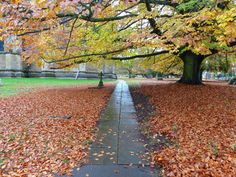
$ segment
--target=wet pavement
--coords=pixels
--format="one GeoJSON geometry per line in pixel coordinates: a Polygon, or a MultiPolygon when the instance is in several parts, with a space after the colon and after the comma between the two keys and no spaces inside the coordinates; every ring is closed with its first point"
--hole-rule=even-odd
{"type": "Polygon", "coordinates": [[[138,125],[136,112],[130,92],[128,86],[125,81],[119,81],[101,118],[98,125],[99,130],[95,141],[91,146],[90,152],[87,165],[82,166],[78,171],[77,167],[73,172],[73,175],[77,177],[145,177],[154,177],[159,176],[160,169],[154,169],[149,167],[149,156],[144,140],[140,134],[138,125]]]}

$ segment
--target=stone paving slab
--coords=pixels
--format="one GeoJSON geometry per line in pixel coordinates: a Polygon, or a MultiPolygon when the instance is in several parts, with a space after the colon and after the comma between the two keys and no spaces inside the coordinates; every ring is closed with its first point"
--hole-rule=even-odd
{"type": "Polygon", "coordinates": [[[111,131],[107,133],[99,132],[98,133],[97,137],[95,141],[92,145],[92,147],[117,147],[118,141],[118,135],[117,131],[111,130],[111,131]]]}
{"type": "Polygon", "coordinates": [[[106,116],[115,117],[113,116],[117,117],[118,120],[120,118],[116,116],[119,116],[120,108],[116,109],[113,109],[108,107],[104,112],[103,114],[105,115],[102,117],[106,116]]]}
{"type": "Polygon", "coordinates": [[[117,153],[117,147],[103,147],[101,148],[91,148],[90,152],[89,163],[89,164],[96,165],[110,165],[117,164],[118,160],[117,153]]]}
{"type": "Polygon", "coordinates": [[[120,118],[121,119],[136,119],[137,121],[137,116],[135,112],[129,112],[127,115],[127,112],[121,112],[120,115],[121,113],[120,118]]]}
{"type": "Polygon", "coordinates": [[[120,128],[119,129],[120,133],[125,133],[126,135],[130,134],[139,136],[140,135],[139,131],[139,127],[138,129],[137,125],[133,124],[120,124],[120,128]]]}
{"type": "Polygon", "coordinates": [[[133,118],[127,118],[127,117],[123,119],[120,119],[120,125],[132,125],[138,127],[138,123],[137,120],[136,120],[133,118]]]}
{"type": "Polygon", "coordinates": [[[136,113],[135,109],[133,109],[135,108],[131,106],[128,106],[121,108],[121,113],[125,113],[123,114],[126,115],[132,113],[136,113]]]}
{"type": "Polygon", "coordinates": [[[117,165],[86,165],[88,166],[83,166],[79,169],[74,169],[73,171],[74,177],[158,177],[160,176],[157,171],[148,167],[137,166],[117,165]]]}
{"type": "Polygon", "coordinates": [[[111,120],[101,120],[103,121],[99,122],[98,129],[99,129],[98,133],[104,133],[109,134],[110,132],[114,132],[114,131],[118,132],[118,125],[120,124],[119,121],[118,121],[114,119],[109,119],[111,120]]]}

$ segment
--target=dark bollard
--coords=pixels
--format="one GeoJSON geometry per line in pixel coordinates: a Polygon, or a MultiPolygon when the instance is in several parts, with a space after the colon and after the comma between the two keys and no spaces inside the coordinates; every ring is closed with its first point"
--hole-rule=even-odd
{"type": "Polygon", "coordinates": [[[100,88],[104,87],[103,80],[103,74],[104,76],[103,72],[100,72],[98,75],[100,80],[98,86],[98,88],[100,88]]]}

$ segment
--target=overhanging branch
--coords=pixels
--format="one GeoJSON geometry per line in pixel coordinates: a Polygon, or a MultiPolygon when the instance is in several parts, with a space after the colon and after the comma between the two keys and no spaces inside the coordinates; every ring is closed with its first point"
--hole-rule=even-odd
{"type": "MultiPolygon", "coordinates": [[[[160,5],[164,5],[174,7],[174,8],[178,6],[179,4],[173,1],[169,0],[149,0],[150,5],[151,4],[160,5]]],[[[139,3],[145,3],[145,0],[140,0],[139,3]]]]}
{"type": "MultiPolygon", "coordinates": [[[[51,30],[51,27],[47,27],[42,29],[37,29],[30,31],[25,32],[17,35],[18,37],[21,36],[32,34],[39,33],[45,31],[51,30]]],[[[61,25],[62,25],[69,22],[70,21],[76,19],[74,18],[70,18],[68,19],[63,21],[58,24],[61,25]]]]}
{"type": "Polygon", "coordinates": [[[101,53],[94,53],[81,55],[75,56],[70,57],[59,60],[52,60],[48,61],[44,59],[43,60],[44,62],[49,64],[52,63],[56,63],[63,62],[79,58],[94,56],[103,56],[116,53],[121,52],[128,49],[129,48],[133,47],[132,46],[128,46],[130,47],[127,47],[120,49],[112,51],[101,53]]]}
{"type": "Polygon", "coordinates": [[[230,48],[231,47],[236,46],[236,39],[232,41],[229,43],[230,48]]]}
{"type": "Polygon", "coordinates": [[[56,16],[59,18],[69,17],[74,18],[79,18],[79,19],[91,22],[100,22],[115,21],[123,19],[137,16],[137,14],[131,14],[119,16],[112,16],[108,17],[100,18],[91,17],[90,15],[85,15],[87,16],[72,13],[70,14],[57,14],[56,16]]]}
{"type": "MultiPolygon", "coordinates": [[[[81,60],[77,62],[68,63],[70,64],[60,65],[54,66],[50,66],[50,69],[62,69],[70,67],[74,65],[75,64],[80,64],[89,62],[91,60],[81,60]]],[[[46,61],[44,59],[41,60],[46,61]]]]}
{"type": "Polygon", "coordinates": [[[169,53],[170,52],[166,50],[162,50],[164,51],[155,52],[148,54],[143,54],[137,55],[126,57],[112,57],[111,60],[129,60],[137,58],[144,58],[158,55],[163,54],[169,53]]]}
{"type": "Polygon", "coordinates": [[[69,46],[71,39],[73,31],[75,24],[78,19],[77,17],[72,24],[72,26],[70,32],[69,37],[66,48],[64,54],[64,56],[66,56],[69,46]]]}
{"type": "MultiPolygon", "coordinates": [[[[162,35],[162,34],[161,30],[157,28],[157,26],[156,22],[154,18],[148,18],[148,20],[150,24],[150,25],[153,29],[154,30],[150,33],[154,33],[160,36],[162,35]]],[[[150,3],[150,1],[149,0],[145,0],[145,4],[146,4],[147,11],[151,12],[152,10],[150,3]]]]}
{"type": "MultiPolygon", "coordinates": [[[[79,19],[91,22],[106,22],[122,20],[122,19],[129,18],[137,16],[137,14],[130,14],[119,16],[115,16],[100,18],[91,17],[90,15],[86,16],[72,13],[73,14],[57,14],[56,16],[59,18],[64,18],[68,17],[69,19],[66,20],[59,23],[61,25],[66,23],[70,21],[78,18],[79,19]]],[[[30,31],[30,30],[26,32],[16,35],[18,36],[22,36],[31,34],[38,33],[45,31],[51,30],[53,28],[49,27],[48,27],[41,29],[37,29],[30,31]]]]}

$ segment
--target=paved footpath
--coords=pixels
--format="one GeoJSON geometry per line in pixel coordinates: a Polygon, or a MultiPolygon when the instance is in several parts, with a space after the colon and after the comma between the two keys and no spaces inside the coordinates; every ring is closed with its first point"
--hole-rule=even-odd
{"type": "Polygon", "coordinates": [[[79,177],[156,177],[159,170],[150,168],[149,163],[147,150],[145,148],[145,143],[139,131],[135,108],[133,102],[128,86],[125,81],[119,81],[101,118],[98,125],[99,130],[97,134],[96,141],[92,144],[88,161],[88,164],[81,167],[79,171],[75,169],[73,172],[74,176],[79,177]]]}

